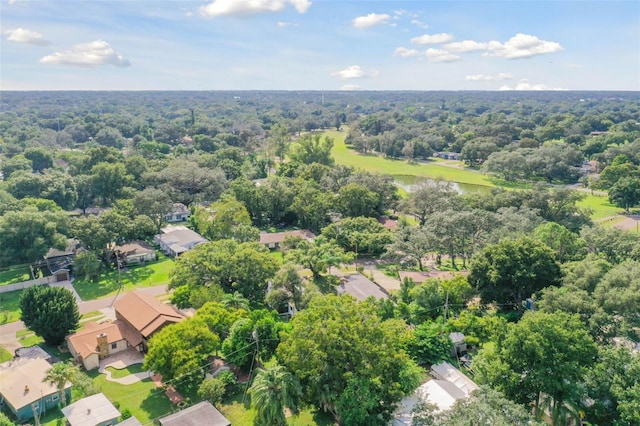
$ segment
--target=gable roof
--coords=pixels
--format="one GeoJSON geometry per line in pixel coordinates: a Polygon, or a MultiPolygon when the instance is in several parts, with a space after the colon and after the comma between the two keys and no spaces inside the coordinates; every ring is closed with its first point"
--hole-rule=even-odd
{"type": "Polygon", "coordinates": [[[467,396],[472,392],[479,389],[479,386],[459,370],[447,362],[443,362],[436,365],[432,365],[431,370],[432,375],[440,379],[445,380],[453,384],[467,396]]]}
{"type": "Polygon", "coordinates": [[[139,335],[132,330],[127,324],[119,320],[114,320],[116,321],[99,324],[95,322],[89,322],[85,323],[82,329],[71,335],[67,336],[67,340],[73,347],[76,353],[80,354],[84,359],[93,353],[99,353],[97,341],[97,336],[101,334],[107,334],[107,343],[111,344],[125,339],[131,346],[137,346],[142,340],[139,335]]]}
{"type": "Polygon", "coordinates": [[[161,426],[199,426],[203,425],[212,426],[230,426],[231,424],[212,404],[207,401],[203,401],[183,410],[160,419],[159,420],[161,426]]]}
{"type": "Polygon", "coordinates": [[[340,284],[337,288],[337,293],[341,295],[346,293],[354,297],[360,301],[363,301],[369,297],[373,297],[376,299],[387,299],[388,295],[375,283],[360,274],[353,274],[348,276],[343,277],[340,284]]]}
{"type": "Polygon", "coordinates": [[[108,400],[104,394],[99,393],[80,400],[61,409],[62,412],[71,426],[95,426],[110,420],[117,419],[121,414],[112,403],[108,400]]]}
{"type": "Polygon", "coordinates": [[[126,257],[134,255],[139,255],[151,253],[155,251],[150,245],[143,241],[130,241],[130,242],[117,246],[116,249],[118,250],[126,257]]]}
{"type": "MultiPolygon", "coordinates": [[[[53,394],[57,392],[57,388],[47,382],[42,381],[52,365],[43,359],[32,359],[20,360],[5,364],[0,369],[0,393],[4,399],[8,402],[17,410],[30,404],[46,396],[53,394]]],[[[65,389],[72,387],[71,383],[67,383],[65,389]]]]}
{"type": "Polygon", "coordinates": [[[464,399],[467,395],[452,383],[445,380],[439,380],[435,379],[427,382],[418,388],[417,392],[421,399],[427,402],[435,405],[441,410],[449,410],[457,400],[464,399]]]}
{"type": "Polygon", "coordinates": [[[196,232],[184,226],[168,226],[162,229],[162,233],[156,236],[157,239],[168,246],[183,247],[200,243],[208,242],[208,240],[196,232]]]}
{"type": "Polygon", "coordinates": [[[307,230],[295,230],[291,231],[270,233],[260,233],[260,244],[268,244],[281,243],[288,237],[299,237],[304,240],[313,240],[316,236],[311,231],[307,230]]]}
{"type": "Polygon", "coordinates": [[[125,295],[116,301],[114,305],[115,311],[119,314],[146,338],[158,330],[167,323],[176,323],[183,320],[184,316],[178,312],[172,307],[161,302],[153,296],[137,291],[133,291],[125,295]]]}

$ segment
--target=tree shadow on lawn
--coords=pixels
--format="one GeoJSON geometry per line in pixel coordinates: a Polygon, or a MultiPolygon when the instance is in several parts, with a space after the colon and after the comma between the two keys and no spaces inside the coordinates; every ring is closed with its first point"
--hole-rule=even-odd
{"type": "Polygon", "coordinates": [[[140,405],[140,409],[144,411],[148,414],[149,419],[156,419],[167,415],[179,410],[179,408],[171,403],[164,393],[163,388],[157,388],[152,391],[149,396],[144,399],[140,405]]]}
{"type": "Polygon", "coordinates": [[[111,270],[100,275],[98,282],[93,282],[82,279],[74,280],[74,287],[83,300],[91,300],[108,296],[117,292],[121,284],[125,287],[129,287],[142,286],[153,275],[154,271],[151,267],[147,266],[130,267],[125,271],[121,271],[120,276],[116,270],[111,270]]]}

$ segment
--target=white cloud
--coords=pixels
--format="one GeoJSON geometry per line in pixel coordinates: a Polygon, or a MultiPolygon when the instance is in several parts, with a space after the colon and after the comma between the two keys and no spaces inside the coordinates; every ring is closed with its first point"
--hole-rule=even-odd
{"type": "Polygon", "coordinates": [[[104,65],[111,65],[119,67],[127,67],[131,65],[130,62],[117,52],[106,42],[102,40],[97,40],[89,43],[77,44],[68,50],[51,54],[40,59],[40,63],[56,65],[65,65],[85,67],[94,67],[104,65]]]}
{"type": "Polygon", "coordinates": [[[499,73],[495,75],[487,75],[481,74],[469,75],[465,76],[465,80],[470,81],[500,81],[512,79],[513,75],[510,73],[499,73]]]}
{"type": "Polygon", "coordinates": [[[21,0],[8,0],[8,4],[12,5],[20,1],[23,1],[21,0]]]}
{"type": "Polygon", "coordinates": [[[353,27],[360,29],[365,29],[384,24],[390,19],[390,15],[386,14],[381,14],[371,13],[365,16],[356,17],[353,21],[353,27]]]}
{"type": "Polygon", "coordinates": [[[454,38],[453,35],[445,33],[441,33],[437,34],[426,34],[419,37],[411,38],[411,42],[422,45],[431,44],[438,44],[450,42],[454,38]]]}
{"type": "Polygon", "coordinates": [[[462,53],[476,51],[485,51],[484,56],[497,56],[509,59],[517,59],[526,58],[539,55],[558,52],[564,49],[559,43],[542,40],[535,36],[519,33],[503,43],[498,41],[481,42],[470,40],[448,43],[443,46],[447,49],[452,52],[462,53]]]}
{"type": "Polygon", "coordinates": [[[474,51],[487,50],[488,48],[488,43],[477,42],[472,40],[464,40],[464,41],[448,43],[443,46],[448,50],[453,52],[457,52],[461,53],[474,51]]]}
{"type": "Polygon", "coordinates": [[[298,26],[298,24],[296,23],[291,22],[279,21],[277,25],[279,26],[277,27],[283,28],[291,26],[298,26]]]}
{"type": "Polygon", "coordinates": [[[418,27],[425,29],[429,28],[429,25],[416,19],[412,19],[414,20],[411,20],[411,24],[412,24],[418,27]]]}
{"type": "Polygon", "coordinates": [[[452,54],[446,50],[430,48],[425,51],[425,55],[426,55],[430,62],[453,62],[457,61],[461,59],[460,57],[452,54]]]}
{"type": "Polygon", "coordinates": [[[515,59],[526,58],[539,55],[558,52],[564,49],[559,43],[542,40],[535,36],[519,33],[506,42],[501,43],[493,41],[489,43],[489,49],[494,55],[510,59],[515,59]]]}
{"type": "Polygon", "coordinates": [[[346,91],[350,91],[361,90],[361,86],[360,86],[356,84],[346,84],[348,85],[343,85],[340,90],[346,91]]]}
{"type": "Polygon", "coordinates": [[[41,46],[45,46],[51,44],[51,42],[44,39],[40,33],[22,28],[18,28],[16,29],[4,31],[7,36],[7,40],[16,42],[29,44],[41,46]]]}
{"type": "Polygon", "coordinates": [[[502,91],[516,90],[517,91],[551,91],[568,90],[568,89],[549,86],[545,84],[540,83],[536,84],[531,83],[526,80],[522,80],[512,87],[507,85],[501,86],[500,89],[502,91]]]}
{"type": "Polygon", "coordinates": [[[352,65],[344,69],[331,74],[334,76],[336,76],[342,79],[356,79],[365,77],[365,72],[360,66],[356,65],[352,65]]]}
{"type": "Polygon", "coordinates": [[[312,4],[309,0],[213,0],[212,2],[199,8],[200,14],[206,17],[231,16],[248,16],[268,12],[277,12],[283,10],[288,4],[293,6],[299,13],[305,13],[312,4]]]}
{"type": "Polygon", "coordinates": [[[420,56],[423,54],[421,52],[415,49],[410,49],[403,47],[398,47],[394,52],[394,56],[398,56],[406,58],[409,57],[415,57],[420,56]]]}

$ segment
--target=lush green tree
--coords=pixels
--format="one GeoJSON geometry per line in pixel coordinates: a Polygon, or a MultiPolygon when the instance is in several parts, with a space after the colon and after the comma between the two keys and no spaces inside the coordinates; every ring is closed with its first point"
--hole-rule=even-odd
{"type": "Polygon", "coordinates": [[[331,240],[335,240],[343,249],[361,254],[366,254],[376,256],[381,255],[385,250],[385,246],[391,243],[393,239],[393,232],[385,227],[374,218],[356,217],[354,218],[346,218],[331,224],[322,229],[322,235],[331,240]]]}
{"type": "Polygon", "coordinates": [[[292,249],[288,250],[285,255],[285,259],[289,262],[300,265],[308,269],[312,272],[314,279],[320,278],[321,274],[327,271],[327,269],[333,266],[338,266],[351,260],[352,258],[351,253],[345,253],[343,249],[334,242],[328,240],[321,235],[312,241],[300,240],[302,239],[284,241],[292,246],[292,249]]]}
{"type": "Polygon", "coordinates": [[[240,319],[248,317],[248,308],[232,307],[226,306],[219,302],[208,302],[198,309],[196,316],[204,321],[212,332],[224,339],[228,336],[232,325],[240,319]]]}
{"type": "Polygon", "coordinates": [[[309,229],[316,232],[326,225],[330,223],[329,214],[332,210],[334,205],[334,196],[315,187],[307,183],[298,185],[298,192],[293,198],[289,209],[297,216],[300,227],[309,229]]]}
{"type": "Polygon", "coordinates": [[[412,426],[456,426],[460,425],[489,426],[543,426],[547,423],[536,420],[525,407],[509,400],[501,393],[488,387],[484,386],[473,392],[469,397],[458,400],[449,410],[438,412],[437,407],[425,405],[419,406],[412,421],[412,426]]]}
{"type": "Polygon", "coordinates": [[[408,346],[408,351],[418,364],[427,365],[437,364],[450,358],[451,348],[451,343],[448,334],[442,324],[426,321],[414,328],[413,333],[413,337],[408,346]]]}
{"type": "Polygon", "coordinates": [[[377,215],[376,209],[379,204],[379,198],[377,194],[369,190],[364,186],[354,183],[350,183],[340,188],[336,202],[341,213],[347,217],[357,217],[362,216],[369,217],[373,217],[377,215]]]}
{"type": "Polygon", "coordinates": [[[276,123],[271,127],[269,135],[270,136],[269,143],[270,147],[270,151],[283,162],[286,154],[288,153],[291,142],[291,138],[288,130],[286,126],[280,123],[276,123]]]}
{"type": "Polygon", "coordinates": [[[250,241],[255,241],[259,239],[259,230],[251,226],[251,220],[248,212],[244,204],[233,197],[228,195],[223,195],[219,200],[207,207],[197,207],[193,216],[193,221],[201,234],[210,240],[231,239],[241,242],[250,241]]]}
{"type": "Polygon", "coordinates": [[[227,186],[227,181],[224,172],[218,167],[205,167],[201,166],[196,162],[180,158],[174,160],[165,168],[157,172],[148,172],[143,174],[143,180],[148,184],[156,185],[165,191],[174,202],[180,202],[188,206],[197,201],[209,201],[217,199],[227,186]]]}
{"type": "Polygon", "coordinates": [[[524,309],[523,300],[546,286],[558,284],[561,277],[560,268],[555,259],[554,253],[546,245],[528,237],[522,237],[515,240],[504,240],[499,243],[487,246],[484,250],[476,254],[472,260],[468,278],[471,285],[480,291],[483,302],[487,303],[496,302],[500,304],[511,304],[520,311],[524,309]]]}
{"type": "Polygon", "coordinates": [[[32,165],[31,161],[22,155],[16,155],[11,158],[3,158],[0,164],[0,170],[2,173],[4,180],[8,180],[14,172],[21,171],[32,171],[32,165]]]}
{"type": "Polygon", "coordinates": [[[504,337],[484,347],[474,359],[473,368],[477,373],[476,377],[481,381],[504,393],[510,399],[523,404],[533,403],[536,416],[541,415],[541,406],[544,395],[551,399],[551,417],[555,423],[559,419],[565,404],[576,405],[582,400],[579,384],[583,382],[589,367],[593,362],[596,352],[596,346],[577,315],[563,313],[527,312],[518,323],[510,324],[507,332],[504,337]]]}
{"type": "Polygon", "coordinates": [[[640,306],[640,261],[626,261],[614,267],[605,274],[594,290],[593,296],[597,304],[606,312],[617,317],[622,317],[630,324],[635,327],[640,326],[640,319],[638,315],[638,306],[640,306]]]}
{"type": "Polygon", "coordinates": [[[136,193],[133,199],[133,203],[135,207],[135,211],[139,214],[148,216],[152,220],[155,227],[156,233],[159,233],[163,223],[167,214],[171,213],[173,209],[173,205],[172,201],[164,191],[156,188],[145,188],[145,189],[136,193]]]}
{"type": "Polygon", "coordinates": [[[73,381],[73,380],[79,372],[78,368],[69,363],[61,362],[57,362],[50,368],[46,372],[45,376],[42,381],[56,387],[60,397],[61,405],[66,407],[66,394],[65,389],[69,383],[73,381]]]}
{"type": "Polygon", "coordinates": [[[624,209],[628,213],[631,207],[637,206],[640,202],[640,177],[623,177],[610,187],[608,193],[610,202],[615,205],[624,209]]]}
{"type": "Polygon", "coordinates": [[[322,139],[322,135],[308,133],[305,134],[295,141],[290,150],[289,155],[292,161],[304,164],[318,163],[329,166],[333,165],[334,161],[331,155],[331,150],[334,144],[333,138],[326,136],[322,139]]]}
{"type": "Polygon", "coordinates": [[[267,294],[265,301],[268,306],[277,310],[287,303],[291,303],[296,310],[304,309],[312,297],[318,294],[317,291],[313,291],[308,284],[306,286],[296,268],[291,264],[286,264],[278,272],[273,279],[271,289],[267,294]]]}
{"type": "Polygon", "coordinates": [[[95,195],[94,196],[93,180],[92,176],[88,175],[78,175],[74,177],[77,192],[76,207],[82,210],[83,214],[86,214],[86,209],[92,205],[95,195]]]}
{"type": "Polygon", "coordinates": [[[188,375],[206,366],[208,358],[220,348],[220,338],[210,330],[204,321],[198,318],[188,318],[181,322],[164,327],[149,340],[149,350],[144,360],[143,369],[160,373],[165,381],[169,381],[184,375],[188,375]]]}
{"type": "Polygon", "coordinates": [[[279,333],[282,328],[282,324],[279,315],[274,311],[269,311],[264,309],[252,311],[247,318],[242,318],[233,323],[230,330],[229,335],[225,340],[222,346],[222,352],[227,360],[243,369],[248,369],[257,357],[264,362],[269,361],[274,354],[280,340],[279,333]]]}
{"type": "Polygon", "coordinates": [[[401,261],[405,259],[410,259],[416,262],[418,267],[422,271],[424,267],[423,260],[426,254],[434,250],[436,246],[433,236],[424,229],[410,226],[401,226],[399,230],[395,233],[393,242],[386,247],[386,256],[397,259],[401,261]]]}
{"type": "Polygon", "coordinates": [[[26,327],[37,335],[43,338],[48,345],[55,346],[63,342],[66,336],[76,330],[79,326],[80,316],[75,298],[72,292],[65,288],[61,287],[34,286],[24,290],[20,296],[21,319],[26,327]]]}
{"type": "Polygon", "coordinates": [[[22,211],[10,211],[0,218],[0,263],[7,264],[15,264],[30,263],[40,259],[53,247],[60,249],[66,248],[67,239],[63,233],[68,233],[68,217],[63,212],[39,211],[33,207],[27,207],[22,211]]]}
{"type": "Polygon", "coordinates": [[[555,251],[558,262],[563,263],[570,260],[576,260],[580,258],[584,255],[585,247],[585,243],[581,240],[577,234],[571,232],[565,227],[554,222],[548,222],[538,226],[533,232],[533,238],[543,243],[555,251]]]}
{"type": "Polygon", "coordinates": [[[24,157],[31,161],[32,167],[33,172],[41,172],[46,169],[53,167],[53,158],[50,151],[44,148],[40,147],[34,147],[30,148],[27,148],[24,153],[24,157]]]}
{"type": "Polygon", "coordinates": [[[214,405],[216,405],[220,403],[226,392],[225,384],[220,378],[215,377],[213,378],[207,378],[199,385],[197,393],[199,397],[203,399],[208,401],[214,405]]]}
{"type": "Polygon", "coordinates": [[[42,183],[43,187],[39,196],[42,198],[49,199],[53,201],[65,210],[70,210],[75,206],[78,198],[78,193],[75,181],[71,176],[66,173],[59,170],[49,169],[42,174],[42,183]]]}
{"type": "Polygon", "coordinates": [[[376,313],[375,304],[360,303],[348,296],[329,296],[315,298],[308,308],[295,315],[291,322],[291,329],[284,333],[277,351],[278,359],[300,382],[304,391],[303,401],[319,407],[334,414],[338,420],[346,424],[361,425],[387,424],[398,402],[417,387],[419,373],[404,348],[412,335],[404,322],[396,320],[382,321],[376,313]]]}
{"type": "Polygon", "coordinates": [[[170,286],[174,288],[182,285],[199,286],[218,286],[228,293],[238,292],[251,301],[260,301],[264,300],[267,287],[267,281],[274,276],[278,268],[277,261],[269,254],[269,250],[255,242],[239,243],[232,240],[220,240],[209,243],[201,244],[178,258],[174,269],[171,273],[171,281],[170,286]]]}
{"type": "Polygon", "coordinates": [[[41,174],[32,173],[31,171],[26,171],[18,170],[11,174],[10,178],[6,179],[6,185],[7,191],[15,197],[19,199],[27,197],[39,198],[43,190],[44,183],[41,174]]]}
{"type": "Polygon", "coordinates": [[[111,127],[104,127],[98,131],[94,138],[97,143],[104,146],[119,148],[123,147],[125,142],[121,133],[118,129],[111,127]]]}
{"type": "Polygon", "coordinates": [[[5,412],[0,412],[0,426],[15,426],[16,424],[3,413],[5,412]]]}
{"type": "Polygon", "coordinates": [[[422,182],[418,187],[411,191],[406,199],[401,202],[399,206],[400,210],[415,217],[419,222],[420,226],[424,225],[428,217],[438,211],[449,210],[459,203],[457,191],[452,187],[451,183],[440,180],[422,182]]]}
{"type": "Polygon", "coordinates": [[[99,260],[95,253],[89,251],[85,251],[76,255],[74,262],[74,273],[77,278],[82,278],[91,281],[96,281],[100,273],[100,265],[99,260]]]}
{"type": "Polygon", "coordinates": [[[282,366],[277,365],[266,369],[258,369],[249,392],[251,396],[251,406],[258,411],[258,415],[255,423],[258,425],[266,425],[283,426],[287,424],[284,412],[285,408],[290,410],[295,415],[298,411],[298,402],[302,394],[301,386],[297,379],[282,366]]]}
{"type": "Polygon", "coordinates": [[[121,194],[122,190],[129,182],[130,178],[127,174],[124,164],[120,163],[113,163],[101,162],[91,167],[91,173],[93,177],[93,192],[96,197],[100,197],[105,205],[113,203],[117,197],[121,194]]]}

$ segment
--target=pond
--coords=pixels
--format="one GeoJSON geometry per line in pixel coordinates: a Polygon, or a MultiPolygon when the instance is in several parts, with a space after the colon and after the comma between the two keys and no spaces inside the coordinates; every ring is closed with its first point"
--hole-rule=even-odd
{"type": "MultiPolygon", "coordinates": [[[[412,175],[393,175],[394,183],[408,192],[412,192],[415,188],[424,183],[435,182],[435,180],[429,178],[412,175]]],[[[492,188],[487,186],[454,182],[450,182],[453,188],[461,194],[480,193],[489,193],[492,188]]]]}

